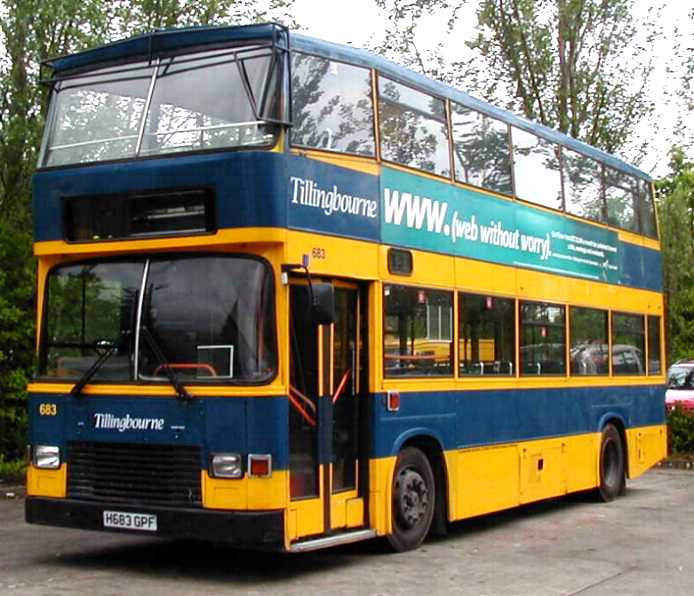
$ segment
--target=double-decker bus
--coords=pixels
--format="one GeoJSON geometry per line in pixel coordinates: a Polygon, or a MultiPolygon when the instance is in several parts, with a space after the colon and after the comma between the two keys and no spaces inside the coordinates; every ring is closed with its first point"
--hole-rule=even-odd
{"type": "Polygon", "coordinates": [[[609,501],[665,454],[661,264],[651,179],[637,168],[553,130],[535,124],[367,52],[291,33],[281,25],[267,24],[155,32],[49,61],[51,100],[33,191],[38,284],[38,371],[29,388],[31,458],[25,514],[31,523],[166,536],[220,539],[241,547],[304,551],[385,535],[396,550],[416,548],[431,531],[444,532],[446,523],[576,491],[591,491],[609,501]]]}

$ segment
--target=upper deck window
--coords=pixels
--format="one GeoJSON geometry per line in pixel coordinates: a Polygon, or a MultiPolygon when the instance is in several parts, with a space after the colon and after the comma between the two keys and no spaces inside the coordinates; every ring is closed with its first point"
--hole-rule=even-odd
{"type": "Polygon", "coordinates": [[[292,91],[293,125],[291,132],[292,145],[370,156],[375,154],[373,110],[370,73],[367,69],[295,52],[292,56],[292,91]]]}
{"type": "Polygon", "coordinates": [[[155,65],[142,62],[125,66],[105,68],[56,81],[54,88],[49,122],[39,163],[42,167],[130,158],[143,155],[222,148],[256,147],[274,144],[278,126],[270,121],[279,119],[281,62],[268,48],[249,48],[218,50],[163,58],[155,65]]]}
{"type": "Polygon", "coordinates": [[[379,111],[382,158],[386,160],[445,176],[450,174],[450,166],[445,105],[443,100],[403,85],[384,77],[379,77],[379,111]]]}
{"type": "Polygon", "coordinates": [[[639,217],[641,228],[641,233],[652,238],[657,238],[657,231],[655,209],[653,200],[651,184],[645,180],[639,180],[637,188],[639,207],[639,217]]]}
{"type": "Polygon", "coordinates": [[[466,107],[452,103],[452,121],[453,148],[456,180],[506,194],[512,194],[512,183],[508,125],[466,107]]]}
{"type": "Polygon", "coordinates": [[[563,209],[562,200],[559,154],[559,147],[546,140],[516,128],[512,128],[512,134],[514,157],[515,190],[518,197],[537,204],[556,209],[563,209]]]}
{"type": "Polygon", "coordinates": [[[605,222],[604,203],[602,189],[601,165],[591,158],[570,150],[562,148],[563,162],[563,171],[565,206],[568,213],[601,222],[605,222]]]}
{"type": "Polygon", "coordinates": [[[606,166],[605,171],[606,197],[607,221],[611,225],[639,233],[638,214],[638,207],[637,180],[629,175],[606,166]]]}

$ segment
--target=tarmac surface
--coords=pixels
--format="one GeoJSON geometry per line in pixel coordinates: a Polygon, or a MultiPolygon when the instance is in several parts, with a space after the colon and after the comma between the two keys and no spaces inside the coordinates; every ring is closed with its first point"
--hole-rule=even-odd
{"type": "Polygon", "coordinates": [[[447,537],[428,541],[418,551],[392,555],[382,540],[300,555],[239,552],[218,544],[176,541],[26,525],[23,520],[23,498],[3,498],[6,490],[0,491],[0,595],[54,596],[81,595],[215,595],[223,594],[324,595],[505,595],[694,595],[694,471],[657,468],[629,484],[627,495],[610,504],[599,504],[580,496],[553,500],[451,525],[447,537]]]}

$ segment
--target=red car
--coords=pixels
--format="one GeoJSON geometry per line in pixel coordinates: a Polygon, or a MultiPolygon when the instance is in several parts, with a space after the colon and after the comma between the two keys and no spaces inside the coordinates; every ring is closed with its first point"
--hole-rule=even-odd
{"type": "Polygon", "coordinates": [[[668,372],[668,388],[666,392],[666,409],[669,411],[679,405],[685,410],[690,411],[694,411],[694,359],[688,359],[686,360],[681,360],[672,365],[668,372]]]}

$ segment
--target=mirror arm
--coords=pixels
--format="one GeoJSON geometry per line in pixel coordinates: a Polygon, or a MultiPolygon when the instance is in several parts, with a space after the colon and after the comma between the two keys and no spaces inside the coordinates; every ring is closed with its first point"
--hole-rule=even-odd
{"type": "Polygon", "coordinates": [[[281,270],[283,273],[287,273],[298,270],[303,269],[306,275],[309,291],[309,316],[311,310],[316,304],[313,290],[312,281],[311,275],[307,264],[299,263],[294,264],[290,263],[281,265],[281,270]]]}

